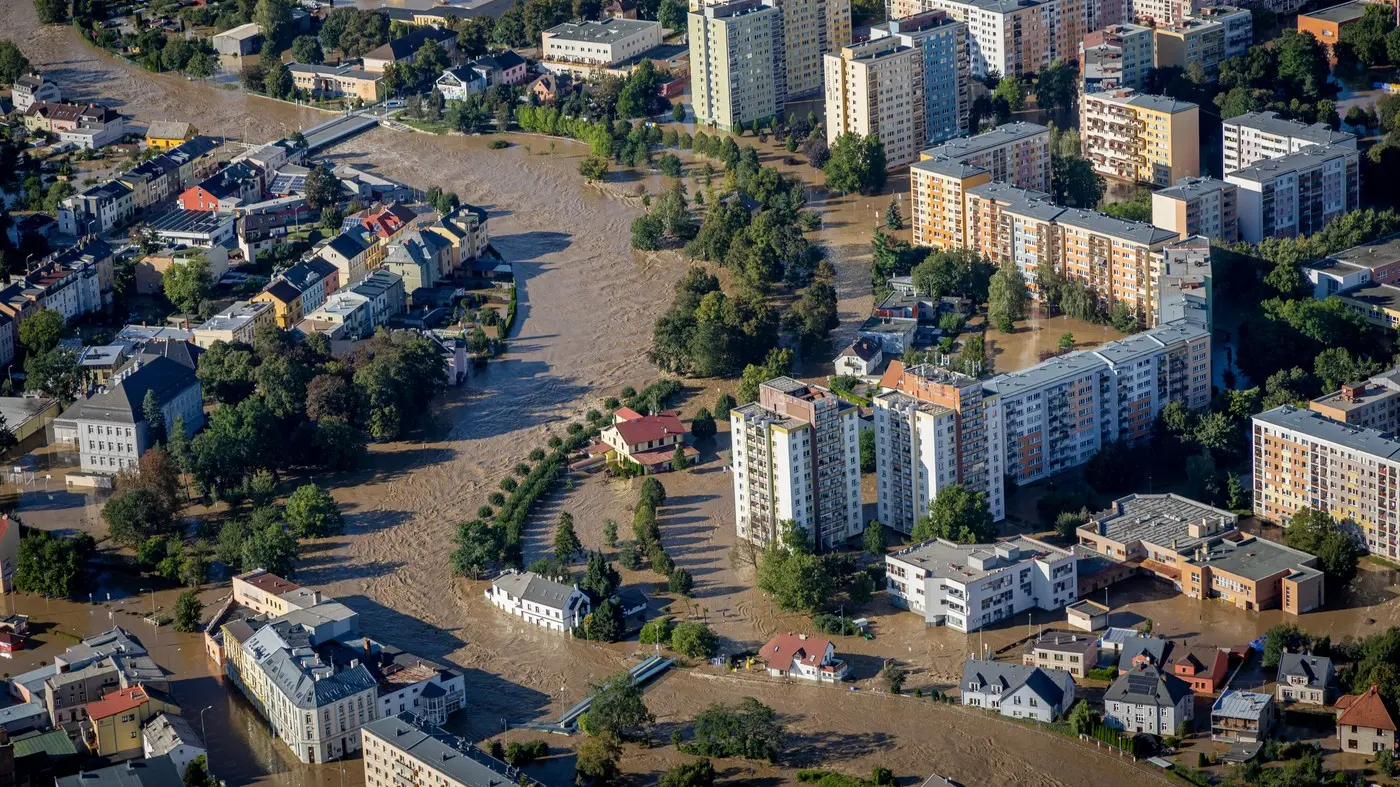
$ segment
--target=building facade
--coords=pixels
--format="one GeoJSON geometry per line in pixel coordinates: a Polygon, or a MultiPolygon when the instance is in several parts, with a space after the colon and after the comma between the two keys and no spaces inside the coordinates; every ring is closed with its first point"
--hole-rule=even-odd
{"type": "Polygon", "coordinates": [[[1269,237],[1286,238],[1310,235],[1318,231],[1334,218],[1359,209],[1359,152],[1352,147],[1333,145],[1316,145],[1282,157],[1264,160],[1227,174],[1225,180],[1239,187],[1240,238],[1246,242],[1257,243],[1269,237]]]}
{"type": "MultiPolygon", "coordinates": [[[[968,130],[970,106],[970,72],[967,25],[953,19],[944,12],[933,11],[872,26],[870,33],[872,39],[891,38],[919,52],[922,71],[922,100],[924,119],[924,144],[934,145],[962,135],[968,130]]],[[[914,93],[914,99],[917,103],[921,97],[914,93]]]]}
{"type": "Polygon", "coordinates": [[[541,67],[553,73],[571,73],[585,78],[600,69],[610,68],[622,62],[639,56],[661,45],[663,34],[660,22],[629,19],[608,18],[600,21],[564,22],[542,33],[543,54],[541,67]]]}
{"type": "Polygon", "coordinates": [[[1154,43],[1153,30],[1149,27],[1132,24],[1115,24],[1100,30],[1089,32],[1080,42],[1081,93],[1085,94],[1120,89],[1144,90],[1147,85],[1147,76],[1154,66],[1154,43]]]}
{"type": "Polygon", "coordinates": [[[1194,235],[1203,235],[1224,244],[1232,244],[1239,241],[1238,186],[1210,177],[1184,178],[1173,186],[1152,193],[1152,222],[1155,226],[1177,233],[1179,239],[1184,241],[1194,235]]]}
{"type": "Polygon", "coordinates": [[[1036,73],[1056,60],[1072,60],[1077,56],[1079,43],[1085,33],[1100,28],[1097,0],[892,0],[890,17],[898,18],[932,10],[939,10],[968,25],[970,64],[973,75],[981,78],[992,72],[1015,77],[1036,73]]]}
{"type": "Polygon", "coordinates": [[[960,687],[961,705],[994,710],[1005,716],[1028,719],[1049,723],[1067,711],[1074,701],[1074,679],[1068,672],[1062,670],[971,659],[964,662],[960,687]]]}
{"type": "Polygon", "coordinates": [[[843,47],[836,53],[825,55],[825,124],[828,143],[833,144],[844,133],[878,137],[884,146],[887,168],[894,169],[916,160],[926,137],[926,120],[923,83],[922,52],[887,37],[843,47]]]}
{"type": "Polygon", "coordinates": [[[690,51],[692,106],[697,123],[725,130],[735,130],[739,125],[775,116],[785,100],[784,74],[783,11],[772,4],[773,0],[733,0],[721,4],[705,6],[688,14],[688,36],[690,51]]]}
{"type": "Polygon", "coordinates": [[[1085,157],[1090,160],[1096,172],[1108,178],[1157,186],[1170,186],[1187,177],[1197,177],[1200,173],[1199,109],[1195,104],[1162,96],[1140,94],[1130,88],[1086,94],[1081,97],[1081,141],[1085,157]]]}
{"type": "Polygon", "coordinates": [[[861,513],[857,408],[839,399],[830,390],[781,376],[760,385],[759,400],[731,411],[733,446],[732,468],[738,537],[762,546],[780,537],[782,521],[791,520],[808,532],[819,550],[831,549],[864,532],[861,513]]]}
{"type": "Polygon", "coordinates": [[[1356,149],[1356,137],[1351,134],[1333,130],[1321,123],[1309,124],[1283,118],[1273,111],[1248,113],[1224,120],[1222,124],[1223,172],[1228,174],[1267,159],[1279,158],[1297,152],[1311,145],[1331,145],[1356,149]]]}

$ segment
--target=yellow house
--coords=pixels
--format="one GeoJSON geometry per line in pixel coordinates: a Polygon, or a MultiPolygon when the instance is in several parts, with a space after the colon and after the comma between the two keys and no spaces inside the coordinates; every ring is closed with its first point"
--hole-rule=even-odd
{"type": "Polygon", "coordinates": [[[87,704],[86,709],[85,735],[88,746],[96,756],[111,756],[133,751],[141,751],[143,747],[141,729],[145,722],[158,713],[163,712],[179,713],[179,707],[149,695],[145,687],[135,686],[109,693],[101,699],[87,704]]]}
{"type": "Polygon", "coordinates": [[[145,137],[145,141],[148,147],[159,150],[167,150],[177,147],[194,136],[195,130],[189,123],[172,121],[156,121],[151,124],[145,137]]]}
{"type": "Polygon", "coordinates": [[[296,287],[284,280],[278,280],[270,284],[267,288],[251,299],[253,302],[270,303],[273,307],[277,325],[284,330],[290,329],[303,319],[302,294],[296,287]]]}

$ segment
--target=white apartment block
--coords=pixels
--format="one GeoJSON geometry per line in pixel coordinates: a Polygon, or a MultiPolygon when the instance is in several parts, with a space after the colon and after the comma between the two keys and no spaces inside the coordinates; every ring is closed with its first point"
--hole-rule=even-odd
{"type": "Polygon", "coordinates": [[[660,22],[628,19],[608,18],[599,21],[566,22],[542,32],[542,67],[554,73],[567,72],[585,76],[597,69],[608,68],[649,51],[662,43],[663,31],[660,22]]]}
{"type": "Polygon", "coordinates": [[[930,364],[908,367],[895,361],[881,384],[892,388],[874,398],[879,521],[908,535],[941,489],[956,484],[985,495],[993,520],[1000,521],[1005,515],[1000,451],[991,451],[981,382],[970,376],[952,372],[930,364]]]}
{"type": "Polygon", "coordinates": [[[1071,552],[1022,536],[989,544],[957,544],[939,538],[900,550],[886,557],[887,587],[894,605],[922,615],[927,625],[946,626],[965,634],[1034,609],[1056,610],[1078,599],[1076,556],[1071,552]]]}
{"type": "Polygon", "coordinates": [[[1285,525],[1297,510],[1307,507],[1323,510],[1357,534],[1367,551],[1390,560],[1400,559],[1400,512],[1400,441],[1385,432],[1330,419],[1318,412],[1284,406],[1253,416],[1253,436],[1254,514],[1267,521],[1285,525]]]}
{"type": "Polygon", "coordinates": [[[445,732],[437,726],[425,724],[408,712],[367,723],[362,729],[363,738],[364,782],[367,787],[488,787],[518,784],[524,787],[541,787],[539,783],[507,764],[491,757],[462,739],[445,732]]]}
{"type": "Polygon", "coordinates": [[[1313,145],[1282,157],[1266,159],[1226,174],[1225,180],[1237,186],[1240,237],[1244,242],[1257,243],[1268,237],[1289,238],[1315,234],[1333,219],[1359,208],[1359,152],[1351,145],[1313,145]]]}
{"type": "Polygon", "coordinates": [[[1139,24],[1152,26],[1161,25],[1169,25],[1182,18],[1190,15],[1192,11],[1206,4],[1201,0],[1128,0],[1129,5],[1130,21],[1139,24]]]}
{"type": "Polygon", "coordinates": [[[878,137],[884,146],[887,168],[894,169],[916,161],[926,139],[926,114],[924,100],[922,52],[891,38],[880,38],[859,44],[844,47],[836,54],[825,54],[825,112],[828,143],[833,144],[840,135],[847,133],[878,137]]]}
{"type": "Polygon", "coordinates": [[[945,11],[955,19],[968,25],[970,37],[969,48],[971,69],[974,76],[985,77],[989,72],[1017,76],[1032,74],[1057,60],[1071,60],[1077,56],[1079,42],[1085,33],[1099,28],[1099,0],[891,0],[891,17],[897,18],[934,10],[945,11]]]}
{"type": "Polygon", "coordinates": [[[1210,401],[1210,331],[1205,327],[1181,320],[1102,346],[1098,350],[1074,352],[1051,359],[1024,370],[1000,375],[984,382],[992,450],[1003,452],[1001,467],[1006,477],[1018,485],[1030,483],[1086,462],[1105,445],[1115,442],[1138,442],[1150,436],[1155,419],[1168,402],[1181,401],[1191,410],[1202,410],[1210,401]]]}
{"type": "Polygon", "coordinates": [[[829,390],[781,376],[760,385],[760,400],[731,410],[732,466],[738,537],[759,544],[767,544],[781,533],[781,523],[789,519],[812,534],[817,549],[831,549],[862,532],[857,408],[840,400],[829,390]]]}
{"type": "Polygon", "coordinates": [[[690,52],[692,105],[697,123],[725,130],[735,130],[740,124],[775,116],[785,100],[784,81],[783,12],[772,4],[773,0],[734,0],[718,5],[706,6],[688,14],[688,33],[690,52]]]}
{"type": "Polygon", "coordinates": [[[1266,159],[1277,158],[1298,152],[1311,145],[1328,145],[1356,149],[1356,137],[1351,134],[1333,130],[1322,124],[1308,124],[1282,118],[1275,112],[1253,112],[1223,120],[1223,172],[1228,174],[1266,159]]]}

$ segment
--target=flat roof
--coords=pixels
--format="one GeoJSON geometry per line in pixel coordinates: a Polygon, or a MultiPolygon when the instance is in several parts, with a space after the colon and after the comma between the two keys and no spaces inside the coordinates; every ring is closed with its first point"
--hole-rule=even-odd
{"type": "Polygon", "coordinates": [[[1223,532],[1234,527],[1238,517],[1230,512],[1174,494],[1133,494],[1115,500],[1108,509],[1096,514],[1082,529],[1119,543],[1130,543],[1142,541],[1164,546],[1177,542],[1180,549],[1188,549],[1192,545],[1218,536],[1223,532]],[[1213,521],[1217,529],[1201,537],[1192,537],[1189,533],[1190,525],[1213,521]]]}
{"type": "Polygon", "coordinates": [[[1262,183],[1273,180],[1280,176],[1291,172],[1316,168],[1334,159],[1358,156],[1358,150],[1333,144],[1322,145],[1314,144],[1306,147],[1297,152],[1279,157],[1262,160],[1248,167],[1226,174],[1226,179],[1232,182],[1236,179],[1262,183]]]}
{"type": "Polygon", "coordinates": [[[1186,562],[1192,565],[1208,566],[1214,571],[1222,571],[1254,581],[1262,580],[1281,573],[1297,571],[1309,575],[1318,575],[1319,570],[1303,565],[1317,559],[1312,555],[1269,540],[1254,537],[1239,542],[1223,539],[1204,547],[1186,562]]]}
{"type": "Polygon", "coordinates": [[[1250,112],[1223,121],[1223,126],[1237,126],[1273,135],[1307,140],[1317,144],[1336,144],[1355,139],[1354,135],[1345,132],[1335,131],[1320,123],[1308,124],[1298,121],[1284,118],[1272,111],[1250,112]]]}
{"type": "Polygon", "coordinates": [[[147,223],[153,231],[188,234],[203,234],[212,232],[233,221],[233,217],[213,211],[205,211],[176,209],[155,217],[147,223]]]}
{"type": "Polygon", "coordinates": [[[1041,135],[1048,135],[1049,127],[1025,122],[1017,122],[1003,125],[979,135],[951,140],[938,146],[921,151],[921,160],[912,164],[913,168],[943,174],[963,174],[964,170],[975,171],[980,168],[966,164],[967,159],[997,148],[1041,135]]]}
{"type": "Polygon", "coordinates": [[[1400,287],[1372,282],[1337,293],[1336,297],[1349,301],[1353,301],[1361,305],[1386,309],[1400,311],[1400,287]]]}
{"type": "Polygon", "coordinates": [[[367,723],[362,728],[409,758],[423,763],[446,774],[456,783],[470,787],[496,787],[513,781],[505,764],[493,759],[464,740],[450,735],[439,728],[429,725],[418,725],[410,714],[404,713],[367,723]]]}
{"type": "Polygon", "coordinates": [[[1198,105],[1193,103],[1176,99],[1163,95],[1139,93],[1130,88],[1121,88],[1114,90],[1086,94],[1085,97],[1108,102],[1133,106],[1171,114],[1197,109],[1198,105]]]}
{"type": "Polygon", "coordinates": [[[1311,410],[1299,409],[1289,404],[1253,416],[1255,422],[1298,432],[1317,440],[1334,444],[1356,452],[1383,459],[1400,459],[1400,441],[1378,430],[1353,425],[1331,419],[1311,410]]]}
{"type": "Polygon", "coordinates": [[[1314,268],[1325,268],[1328,263],[1337,263],[1373,270],[1377,267],[1400,262],[1400,234],[1396,234],[1346,249],[1332,254],[1323,260],[1308,265],[1314,268]]]}
{"type": "Polygon", "coordinates": [[[1301,13],[1299,16],[1333,23],[1338,25],[1359,20],[1364,14],[1366,9],[1371,4],[1356,0],[1344,3],[1308,13],[1301,13]]]}
{"type": "Polygon", "coordinates": [[[891,554],[889,558],[920,567],[934,577],[965,583],[982,579],[1031,559],[1042,558],[1054,561],[1070,557],[1071,553],[1022,536],[1014,537],[988,544],[958,544],[942,539],[935,539],[917,544],[891,554]]]}
{"type": "Polygon", "coordinates": [[[544,31],[545,35],[564,40],[594,43],[607,43],[652,29],[661,27],[661,23],[654,21],[613,18],[608,18],[600,21],[566,22],[544,31]]]}
{"type": "Polygon", "coordinates": [[[1002,203],[1004,210],[1023,216],[1045,221],[1052,221],[1065,212],[1066,208],[1056,205],[1049,194],[1033,190],[1020,188],[1004,182],[991,182],[967,189],[967,194],[1002,203]]]}
{"type": "Polygon", "coordinates": [[[1175,199],[1188,200],[1196,198],[1206,194],[1218,192],[1237,188],[1234,184],[1210,177],[1193,177],[1180,179],[1175,186],[1159,190],[1153,194],[1175,199]]]}
{"type": "Polygon", "coordinates": [[[1110,369],[1108,363],[1094,353],[1085,351],[1075,351],[1048,360],[1023,370],[999,375],[985,382],[984,389],[1005,396],[1013,396],[1041,386],[1071,379],[1100,370],[1106,372],[1110,369]]]}
{"type": "Polygon", "coordinates": [[[1121,219],[1101,213],[1073,208],[1065,210],[1056,220],[1059,224],[1106,235],[1116,238],[1148,246],[1177,239],[1180,233],[1158,227],[1148,222],[1140,222],[1121,219]]]}

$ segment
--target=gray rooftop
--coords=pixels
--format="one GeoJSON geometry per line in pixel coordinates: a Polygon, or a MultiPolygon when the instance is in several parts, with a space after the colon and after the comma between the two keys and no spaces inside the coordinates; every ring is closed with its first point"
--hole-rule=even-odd
{"type": "Polygon", "coordinates": [[[1359,155],[1356,149],[1330,144],[1328,145],[1310,145],[1295,153],[1259,161],[1250,166],[1227,174],[1226,178],[1232,182],[1236,179],[1260,183],[1269,182],[1285,174],[1313,169],[1340,158],[1355,157],[1359,155]]]}
{"type": "Polygon", "coordinates": [[[1395,310],[1400,309],[1400,288],[1393,285],[1372,282],[1337,293],[1337,297],[1364,306],[1395,310]]]}
{"type": "Polygon", "coordinates": [[[1049,130],[1046,126],[1023,122],[1004,124],[995,129],[975,136],[955,139],[921,152],[922,160],[910,165],[914,168],[942,174],[963,174],[977,171],[980,167],[965,164],[969,159],[1002,146],[1044,135],[1048,141],[1049,130]]]}
{"type": "Polygon", "coordinates": [[[576,587],[557,582],[534,573],[527,572],[510,572],[503,574],[492,583],[495,587],[503,589],[511,595],[527,601],[554,609],[565,609],[565,605],[576,587]]]}
{"type": "Polygon", "coordinates": [[[1174,494],[1132,494],[1114,501],[1109,508],[1096,514],[1083,528],[1119,543],[1133,543],[1145,540],[1160,546],[1167,546],[1177,542],[1180,549],[1186,549],[1204,539],[1235,527],[1238,515],[1174,494]],[[1201,537],[1190,537],[1190,525],[1208,521],[1219,529],[1201,537]]]}
{"type": "Polygon", "coordinates": [[[1307,264],[1312,268],[1325,269],[1334,264],[1340,264],[1357,268],[1373,270],[1378,267],[1395,263],[1400,260],[1400,233],[1377,240],[1337,252],[1322,260],[1307,264]]]}
{"type": "Polygon", "coordinates": [[[1073,694],[1073,679],[1068,672],[1056,669],[1049,670],[1042,668],[1009,663],[969,659],[963,663],[961,690],[984,691],[990,686],[1000,686],[1000,694],[1004,695],[1028,684],[1040,697],[1052,705],[1060,705],[1067,694],[1073,694]],[[975,684],[978,688],[970,688],[975,684]]]}
{"type": "Polygon", "coordinates": [[[1117,679],[1104,695],[1104,700],[1159,707],[1173,707],[1183,698],[1191,694],[1190,688],[1184,681],[1171,675],[1160,672],[1155,667],[1144,667],[1126,672],[1117,679]]]}
{"type": "Polygon", "coordinates": [[[1180,200],[1191,200],[1207,194],[1235,189],[1234,185],[1221,180],[1210,177],[1192,177],[1179,180],[1175,186],[1159,190],[1154,194],[1180,200]]]}
{"type": "Polygon", "coordinates": [[[1193,103],[1176,99],[1163,95],[1139,93],[1128,88],[1124,88],[1114,91],[1107,91],[1096,93],[1089,93],[1084,97],[1098,100],[1146,108],[1155,111],[1171,114],[1198,109],[1198,105],[1193,103]]]}
{"type": "Polygon", "coordinates": [[[914,410],[932,413],[944,412],[948,413],[952,412],[949,408],[893,390],[890,390],[877,395],[873,398],[888,405],[891,409],[904,410],[914,410]]]}
{"type": "Polygon", "coordinates": [[[1377,458],[1400,460],[1400,441],[1378,430],[1352,425],[1330,419],[1316,412],[1287,405],[1279,407],[1254,416],[1254,422],[1276,427],[1297,431],[1315,440],[1328,443],[1377,458]]]}
{"type": "Polygon", "coordinates": [[[188,722],[180,715],[162,712],[158,714],[143,726],[143,737],[156,756],[162,755],[182,744],[198,748],[204,748],[203,742],[188,722]]]}
{"type": "Polygon", "coordinates": [[[967,190],[967,194],[985,199],[994,200],[1003,204],[1003,209],[1019,215],[1044,221],[1053,221],[1067,210],[1053,203],[1051,196],[1042,192],[1019,188],[1003,182],[990,182],[967,190]]]}
{"type": "Polygon", "coordinates": [[[498,787],[511,784],[515,778],[505,764],[488,756],[465,741],[452,736],[435,726],[416,723],[411,714],[401,713],[396,716],[379,719],[364,725],[362,730],[379,738],[408,758],[427,764],[432,769],[444,773],[453,782],[470,787],[498,787]]]}
{"type": "Polygon", "coordinates": [[[1192,565],[1209,565],[1214,572],[1225,572],[1258,581],[1283,573],[1294,572],[1303,577],[1321,574],[1318,570],[1304,564],[1317,562],[1317,558],[1305,552],[1265,539],[1255,537],[1239,542],[1223,539],[1206,546],[1198,547],[1196,554],[1187,562],[1192,565]]]}
{"type": "Polygon", "coordinates": [[[1329,658],[1300,653],[1285,652],[1281,655],[1277,675],[1277,682],[1282,683],[1290,676],[1297,675],[1304,676],[1307,680],[1306,687],[1311,688],[1327,688],[1333,674],[1333,665],[1329,658]]]}
{"type": "Polygon", "coordinates": [[[931,577],[949,579],[963,584],[976,581],[1033,559],[1058,560],[1069,557],[1070,553],[1023,536],[1019,536],[989,544],[957,544],[941,538],[923,542],[892,553],[889,558],[921,568],[931,577]]]}
{"type": "Polygon", "coordinates": [[[174,209],[150,220],[148,224],[154,232],[186,233],[210,233],[235,220],[231,215],[208,211],[174,209]]]}
{"type": "Polygon", "coordinates": [[[1353,1],[1306,13],[1300,15],[1315,19],[1340,24],[1357,20],[1361,18],[1369,4],[1360,0],[1353,1]]]}
{"type": "Polygon", "coordinates": [[[1140,222],[1121,219],[1101,213],[1076,209],[1067,209],[1056,219],[1060,225],[1069,226],[1148,246],[1175,240],[1179,237],[1179,233],[1157,227],[1147,222],[1140,222]]]}
{"type": "Polygon", "coordinates": [[[999,375],[985,382],[984,387],[987,391],[1005,396],[1014,396],[1050,384],[1068,381],[1098,371],[1108,374],[1108,364],[1094,353],[1085,351],[1075,351],[1048,360],[1023,370],[999,375]]]}
{"type": "Polygon", "coordinates": [[[661,28],[661,22],[614,18],[608,18],[600,21],[566,22],[546,30],[545,34],[559,39],[592,43],[609,43],[633,35],[651,28],[661,28]]]}
{"type": "Polygon", "coordinates": [[[149,759],[137,759],[106,767],[56,779],[56,787],[183,787],[183,779],[167,754],[149,759]]]}
{"type": "Polygon", "coordinates": [[[1133,672],[1138,669],[1135,661],[1140,657],[1146,657],[1147,662],[1154,668],[1165,664],[1167,655],[1171,648],[1171,642],[1154,636],[1138,634],[1123,639],[1120,644],[1118,666],[1121,671],[1133,672]]]}
{"type": "Polygon", "coordinates": [[[1227,689],[1221,694],[1212,707],[1211,716],[1259,721],[1266,708],[1272,704],[1274,699],[1272,695],[1231,689],[1227,689]]]}
{"type": "Polygon", "coordinates": [[[1060,633],[1045,635],[1028,643],[1027,647],[1028,651],[1043,651],[1065,653],[1084,654],[1097,646],[1097,638],[1091,635],[1085,635],[1060,633]]]}
{"type": "Polygon", "coordinates": [[[1294,120],[1282,118],[1275,111],[1246,113],[1223,121],[1223,126],[1235,126],[1247,128],[1271,135],[1307,140],[1317,144],[1335,144],[1355,139],[1354,135],[1347,133],[1333,130],[1321,123],[1307,124],[1294,120]]]}
{"type": "Polygon", "coordinates": [[[918,320],[914,318],[887,317],[871,316],[864,321],[858,330],[863,333],[890,334],[901,334],[910,332],[917,329],[918,320]]]}

